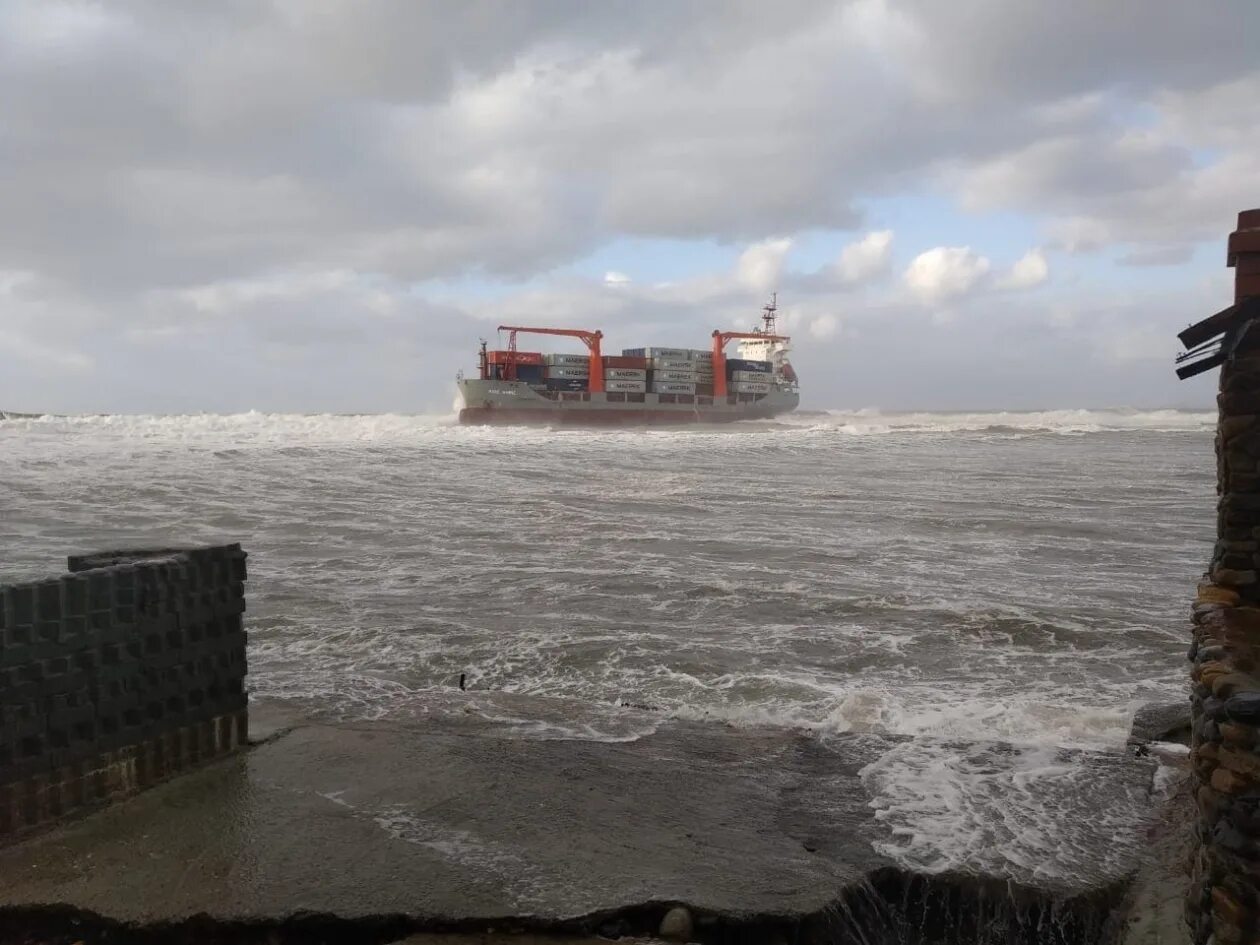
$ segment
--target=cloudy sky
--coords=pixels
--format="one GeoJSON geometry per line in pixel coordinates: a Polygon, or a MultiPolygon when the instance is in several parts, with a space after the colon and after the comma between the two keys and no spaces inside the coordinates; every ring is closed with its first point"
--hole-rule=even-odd
{"type": "Polygon", "coordinates": [[[603,328],[612,345],[702,346],[713,327],[748,328],[770,292],[778,291],[809,407],[953,408],[1208,405],[1213,380],[1175,381],[1176,331],[1230,301],[1223,246],[1238,210],[1260,204],[1260,3],[1169,0],[856,0],[852,2],[631,0],[380,0],[0,0],[0,409],[65,411],[449,411],[455,370],[474,367],[476,344],[501,322],[603,328]]]}

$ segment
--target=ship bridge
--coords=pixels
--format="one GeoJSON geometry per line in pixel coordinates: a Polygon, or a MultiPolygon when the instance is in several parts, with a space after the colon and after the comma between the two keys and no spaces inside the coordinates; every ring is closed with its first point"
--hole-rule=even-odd
{"type": "Polygon", "coordinates": [[[769,303],[762,307],[761,326],[754,329],[754,334],[766,335],[765,339],[755,337],[741,339],[738,346],[739,355],[742,359],[772,362],[772,371],[775,376],[786,375],[790,378],[794,377],[789,367],[787,371],[790,342],[777,334],[777,293],[774,293],[769,303]]]}

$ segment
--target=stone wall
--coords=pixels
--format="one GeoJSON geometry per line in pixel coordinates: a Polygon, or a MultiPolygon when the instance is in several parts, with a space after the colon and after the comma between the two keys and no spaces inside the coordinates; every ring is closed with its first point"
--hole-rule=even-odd
{"type": "MultiPolygon", "coordinates": [[[[1208,573],[1193,608],[1192,761],[1195,773],[1200,820],[1186,913],[1196,942],[1220,945],[1260,944],[1260,326],[1256,324],[1221,368],[1217,441],[1218,495],[1217,542],[1208,573]]],[[[1260,211],[1248,211],[1239,216],[1239,230],[1230,238],[1229,263],[1237,270],[1237,301],[1260,294],[1260,211]]]]}
{"type": "Polygon", "coordinates": [[[38,582],[0,587],[0,841],[83,808],[138,791],[182,770],[230,751],[246,742],[247,717],[244,612],[245,554],[237,544],[210,548],[115,552],[69,558],[69,575],[38,582]]]}

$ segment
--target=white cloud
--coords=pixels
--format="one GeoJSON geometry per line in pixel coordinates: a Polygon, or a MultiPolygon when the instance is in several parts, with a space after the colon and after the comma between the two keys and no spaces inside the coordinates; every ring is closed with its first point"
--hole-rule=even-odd
{"type": "Polygon", "coordinates": [[[809,323],[808,331],[811,336],[820,340],[825,340],[836,336],[840,329],[840,320],[834,315],[829,313],[814,317],[809,323]]]}
{"type": "Polygon", "coordinates": [[[887,271],[891,258],[893,235],[892,230],[882,230],[869,233],[860,240],[845,246],[834,266],[835,274],[844,284],[856,284],[864,282],[887,271]]]}
{"type": "Polygon", "coordinates": [[[978,285],[990,271],[991,265],[989,259],[975,252],[969,247],[942,247],[934,248],[918,255],[905,271],[903,278],[908,288],[924,303],[937,303],[968,293],[978,285]]]}
{"type": "Polygon", "coordinates": [[[1043,283],[1047,280],[1049,273],[1048,263],[1041,249],[1031,249],[1012,266],[1011,270],[998,281],[999,287],[1016,290],[1034,287],[1043,283]]]}
{"type": "Polygon", "coordinates": [[[631,279],[627,274],[617,271],[610,270],[604,274],[604,284],[611,286],[621,286],[630,283],[631,279]]]}
{"type": "Polygon", "coordinates": [[[787,238],[776,238],[757,243],[749,247],[740,255],[736,269],[736,277],[741,284],[759,292],[768,292],[777,288],[782,278],[786,257],[792,246],[792,240],[787,238]]]}

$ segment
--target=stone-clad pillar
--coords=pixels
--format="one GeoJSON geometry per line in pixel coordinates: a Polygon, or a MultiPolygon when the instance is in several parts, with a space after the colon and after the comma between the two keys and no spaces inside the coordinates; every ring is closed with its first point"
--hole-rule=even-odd
{"type": "MultiPolygon", "coordinates": [[[[1260,945],[1260,510],[1260,318],[1221,368],[1217,438],[1218,499],[1217,538],[1207,579],[1200,586],[1193,610],[1194,640],[1191,648],[1193,727],[1191,759],[1195,773],[1200,819],[1186,914],[1195,942],[1219,945],[1260,945]]],[[[1236,271],[1236,302],[1260,295],[1260,209],[1239,213],[1238,228],[1228,239],[1228,264],[1236,271]]]]}

